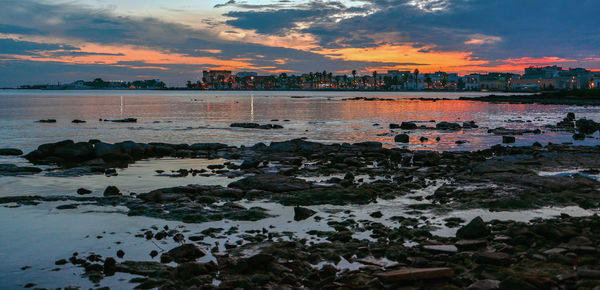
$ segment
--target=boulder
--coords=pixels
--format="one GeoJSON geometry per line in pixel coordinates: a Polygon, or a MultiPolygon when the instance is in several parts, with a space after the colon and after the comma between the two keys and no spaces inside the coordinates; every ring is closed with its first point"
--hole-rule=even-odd
{"type": "Polygon", "coordinates": [[[399,134],[394,137],[394,141],[398,143],[409,143],[409,135],[405,134],[399,134]]]}
{"type": "Polygon", "coordinates": [[[77,194],[82,195],[86,195],[92,193],[92,191],[84,188],[81,188],[77,189],[77,194]]]}
{"type": "Polygon", "coordinates": [[[415,123],[411,122],[402,122],[400,126],[401,129],[408,130],[412,130],[417,129],[417,125],[415,123]]]}
{"type": "Polygon", "coordinates": [[[470,120],[472,121],[464,122],[463,123],[463,128],[466,129],[472,129],[480,127],[474,122],[476,121],[470,120]]]}
{"type": "Polygon", "coordinates": [[[574,121],[575,119],[575,114],[574,112],[571,112],[567,113],[567,119],[571,121],[574,121]]]}
{"type": "Polygon", "coordinates": [[[298,178],[275,174],[260,174],[258,175],[246,177],[242,179],[229,184],[228,187],[232,188],[236,188],[244,190],[250,190],[255,189],[274,192],[278,193],[294,191],[305,190],[311,188],[311,184],[304,180],[298,178]]]}
{"type": "Polygon", "coordinates": [[[457,230],[456,236],[457,238],[466,239],[474,239],[483,238],[489,235],[491,231],[487,227],[484,221],[480,217],[476,217],[466,225],[457,230]]]}
{"type": "Polygon", "coordinates": [[[574,140],[585,140],[586,137],[585,134],[579,133],[574,134],[572,137],[574,140]]]}
{"type": "Polygon", "coordinates": [[[40,120],[36,121],[36,122],[41,123],[56,123],[56,119],[44,119],[40,120]]]}
{"type": "Polygon", "coordinates": [[[390,129],[400,129],[400,125],[395,123],[390,123],[389,126],[390,129]]]}
{"type": "Polygon", "coordinates": [[[168,251],[168,254],[175,262],[180,263],[191,262],[206,255],[206,252],[202,249],[192,244],[185,244],[180,246],[179,246],[168,251]]]}
{"type": "Polygon", "coordinates": [[[257,128],[261,125],[257,123],[231,123],[230,126],[231,127],[249,128],[257,128]]]}
{"type": "Polygon", "coordinates": [[[71,122],[74,123],[78,124],[81,123],[86,123],[86,121],[77,119],[75,119],[71,122]]]}
{"type": "Polygon", "coordinates": [[[515,143],[516,139],[514,136],[502,136],[502,143],[506,143],[504,144],[511,143],[515,143]]]}
{"type": "Polygon", "coordinates": [[[191,145],[190,144],[190,149],[195,151],[199,151],[218,150],[224,148],[228,147],[227,146],[226,144],[216,143],[196,143],[191,145]]]}
{"type": "Polygon", "coordinates": [[[90,143],[86,142],[80,142],[76,143],[63,146],[56,148],[53,155],[57,156],[63,159],[67,162],[76,162],[88,160],[94,158],[94,148],[90,143]]]}
{"type": "Polygon", "coordinates": [[[248,169],[255,168],[259,166],[260,162],[259,160],[255,160],[247,159],[249,160],[244,160],[240,166],[240,169],[248,169]]]}
{"type": "Polygon", "coordinates": [[[23,154],[23,151],[20,150],[15,148],[1,148],[0,151],[0,155],[9,156],[18,156],[23,154]]]}
{"type": "Polygon", "coordinates": [[[310,217],[316,213],[315,211],[304,207],[303,207],[298,206],[294,207],[294,219],[295,221],[299,221],[304,220],[310,217]]]}
{"type": "Polygon", "coordinates": [[[458,251],[457,247],[453,245],[424,245],[422,248],[427,251],[435,253],[444,253],[448,254],[457,253],[458,251]]]}
{"type": "Polygon", "coordinates": [[[111,122],[124,123],[136,123],[137,121],[137,119],[135,118],[125,118],[123,119],[119,119],[111,120],[111,122]]]}
{"type": "Polygon", "coordinates": [[[600,128],[600,124],[595,122],[596,121],[585,119],[580,119],[576,121],[576,126],[578,131],[583,134],[592,134],[599,130],[600,128]]]}
{"type": "Polygon", "coordinates": [[[511,255],[501,252],[481,252],[483,253],[478,253],[476,257],[476,262],[482,264],[489,264],[499,266],[507,266],[511,264],[511,255]]]}
{"type": "Polygon", "coordinates": [[[115,186],[108,186],[105,190],[104,192],[104,196],[118,196],[123,195],[119,192],[121,191],[115,186]]]}
{"type": "Polygon", "coordinates": [[[440,122],[436,124],[436,129],[443,130],[460,130],[461,128],[460,124],[452,122],[440,122]]]}

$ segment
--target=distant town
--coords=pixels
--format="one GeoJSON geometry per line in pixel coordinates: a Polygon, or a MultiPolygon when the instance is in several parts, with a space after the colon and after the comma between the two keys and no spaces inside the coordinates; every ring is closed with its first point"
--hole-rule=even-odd
{"type": "Polygon", "coordinates": [[[105,81],[99,78],[89,81],[79,80],[69,84],[27,85],[19,87],[23,89],[176,89],[201,90],[353,90],[396,91],[426,90],[475,91],[530,91],[553,90],[600,89],[600,72],[594,72],[584,68],[571,68],[567,69],[554,65],[550,66],[524,68],[524,74],[504,73],[500,72],[478,73],[463,75],[439,71],[434,73],[420,73],[418,69],[410,71],[389,70],[385,73],[373,72],[369,75],[358,75],[355,70],[348,74],[335,74],[327,71],[306,73],[299,75],[283,73],[276,75],[260,75],[255,72],[234,72],[227,70],[204,70],[202,80],[188,81],[185,87],[167,87],[165,83],[157,79],[141,80],[130,82],[118,80],[105,81]]]}

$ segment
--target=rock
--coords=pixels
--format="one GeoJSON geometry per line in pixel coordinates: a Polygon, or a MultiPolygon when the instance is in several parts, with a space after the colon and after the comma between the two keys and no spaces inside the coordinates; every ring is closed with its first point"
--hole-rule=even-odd
{"type": "Polygon", "coordinates": [[[370,216],[374,218],[380,218],[384,215],[380,212],[382,211],[377,211],[370,213],[370,216]]]}
{"type": "Polygon", "coordinates": [[[474,239],[483,238],[489,235],[491,231],[487,227],[484,221],[480,217],[476,217],[466,225],[457,230],[456,236],[457,238],[466,239],[474,239]]]}
{"type": "Polygon", "coordinates": [[[353,181],[354,181],[355,177],[351,172],[347,172],[344,177],[344,180],[353,181]]]}
{"type": "Polygon", "coordinates": [[[423,136],[419,138],[420,142],[424,142],[429,140],[428,139],[427,137],[423,137],[423,136]]]}
{"type": "Polygon", "coordinates": [[[574,112],[571,112],[567,113],[567,119],[571,121],[574,121],[575,119],[575,114],[574,112]]]}
{"type": "Polygon", "coordinates": [[[593,121],[593,120],[584,119],[580,119],[576,121],[576,126],[578,131],[583,134],[592,134],[599,130],[600,128],[600,124],[593,121]]]}
{"type": "Polygon", "coordinates": [[[476,262],[482,264],[489,264],[499,266],[507,266],[511,264],[511,255],[501,252],[481,252],[483,253],[478,253],[476,257],[476,262]]]}
{"type": "Polygon", "coordinates": [[[452,122],[440,122],[436,124],[436,129],[443,130],[460,130],[461,128],[460,124],[452,122]]]}
{"type": "Polygon", "coordinates": [[[457,253],[458,251],[457,247],[453,245],[424,245],[422,248],[427,251],[431,252],[440,253],[457,253]]]}
{"type": "Polygon", "coordinates": [[[115,259],[111,257],[107,257],[104,262],[103,266],[103,270],[105,274],[109,276],[114,274],[116,271],[116,261],[115,259]]]}
{"type": "Polygon", "coordinates": [[[502,136],[502,143],[506,143],[504,144],[511,143],[515,143],[516,139],[514,136],[502,136]]]}
{"type": "Polygon", "coordinates": [[[396,282],[419,281],[426,280],[449,279],[454,277],[454,273],[453,269],[449,268],[408,268],[377,274],[377,276],[384,282],[391,283],[396,282]]]}
{"type": "Polygon", "coordinates": [[[261,125],[257,123],[231,123],[230,126],[231,127],[252,128],[257,128],[261,125]]]}
{"type": "Polygon", "coordinates": [[[476,125],[475,121],[471,120],[472,121],[464,122],[463,123],[463,128],[466,129],[470,129],[477,128],[480,126],[476,125]]]}
{"type": "Polygon", "coordinates": [[[54,150],[53,155],[64,159],[66,163],[75,162],[79,162],[91,159],[94,157],[94,152],[93,147],[90,143],[86,142],[77,142],[79,143],[70,144],[63,146],[58,147],[54,150]]]}
{"type": "Polygon", "coordinates": [[[272,174],[260,174],[253,176],[247,177],[229,184],[228,187],[246,190],[258,189],[261,190],[274,192],[278,193],[302,190],[310,189],[311,184],[302,179],[282,175],[272,174]]]}
{"type": "Polygon", "coordinates": [[[158,254],[159,253],[155,250],[152,250],[149,254],[151,258],[153,258],[157,256],[158,254]]]}
{"type": "Polygon", "coordinates": [[[550,256],[548,255],[553,255],[565,253],[567,250],[563,248],[555,248],[547,250],[546,250],[542,253],[544,254],[550,256]]]}
{"type": "Polygon", "coordinates": [[[486,280],[478,280],[473,283],[466,288],[466,289],[475,290],[484,290],[499,289],[500,283],[500,281],[496,280],[488,279],[484,279],[486,280]]]}
{"type": "Polygon", "coordinates": [[[74,123],[78,124],[81,123],[86,123],[86,121],[77,119],[75,119],[71,122],[74,123]]]}
{"type": "Polygon", "coordinates": [[[409,135],[405,134],[399,134],[394,137],[394,141],[398,143],[409,143],[409,135]]]}
{"type": "Polygon", "coordinates": [[[1,148],[0,151],[0,155],[7,156],[18,156],[23,154],[23,151],[20,150],[15,148],[1,148]]]}
{"type": "Polygon", "coordinates": [[[125,254],[126,253],[122,250],[118,250],[116,254],[118,258],[123,258],[125,254]]]}
{"type": "Polygon", "coordinates": [[[86,195],[91,193],[93,192],[89,190],[84,188],[80,188],[78,189],[77,190],[77,194],[82,195],[86,195]]]}
{"type": "Polygon", "coordinates": [[[255,168],[259,166],[260,162],[259,160],[244,160],[240,166],[240,169],[248,169],[255,168]]]}
{"type": "Polygon", "coordinates": [[[137,119],[135,118],[125,118],[123,119],[119,119],[111,120],[111,122],[124,123],[136,123],[137,121],[137,119]]]}
{"type": "Polygon", "coordinates": [[[484,240],[461,240],[457,242],[456,241],[455,245],[459,250],[464,251],[472,250],[480,248],[486,247],[488,241],[484,240]]]}
{"type": "Polygon", "coordinates": [[[13,164],[0,164],[0,176],[8,176],[29,175],[36,174],[42,172],[42,169],[35,167],[20,167],[13,164]]]}
{"type": "Polygon", "coordinates": [[[252,256],[247,259],[247,263],[250,269],[255,269],[264,268],[266,265],[275,260],[275,257],[269,254],[263,253],[259,253],[253,256],[252,256]]]}
{"type": "Polygon", "coordinates": [[[400,127],[400,125],[395,123],[390,123],[389,126],[390,129],[399,129],[400,127]]]}
{"type": "Polygon", "coordinates": [[[206,252],[202,249],[192,244],[186,244],[179,246],[168,251],[168,255],[176,262],[179,263],[190,262],[202,257],[206,255],[206,252]]]}
{"type": "Polygon", "coordinates": [[[36,122],[41,123],[56,123],[56,119],[44,119],[40,120],[36,121],[36,122]]]}
{"type": "Polygon", "coordinates": [[[499,289],[512,290],[516,289],[523,290],[534,290],[538,288],[534,286],[521,279],[513,277],[508,277],[500,282],[499,287],[499,289]]]}
{"type": "Polygon", "coordinates": [[[585,140],[586,137],[585,134],[579,133],[574,134],[572,137],[574,140],[585,140]]]}
{"type": "Polygon", "coordinates": [[[222,149],[228,147],[226,144],[218,143],[196,143],[191,145],[190,144],[190,149],[196,151],[212,151],[222,149]]]}
{"type": "Polygon", "coordinates": [[[299,221],[304,220],[310,217],[316,213],[315,211],[304,207],[303,207],[298,206],[294,207],[294,219],[295,221],[299,221]]]}
{"type": "Polygon", "coordinates": [[[581,269],[577,270],[577,275],[582,278],[591,279],[600,279],[600,270],[584,269],[581,269]]]}
{"type": "Polygon", "coordinates": [[[108,186],[105,190],[104,192],[104,196],[118,196],[123,195],[119,192],[121,191],[115,186],[108,186]]]}
{"type": "Polygon", "coordinates": [[[412,130],[417,129],[417,125],[415,123],[411,122],[402,122],[400,126],[401,129],[408,130],[412,130]]]}

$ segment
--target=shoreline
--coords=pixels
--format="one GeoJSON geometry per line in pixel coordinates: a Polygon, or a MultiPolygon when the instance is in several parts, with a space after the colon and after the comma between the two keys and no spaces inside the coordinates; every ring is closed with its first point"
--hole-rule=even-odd
{"type": "Polygon", "coordinates": [[[199,168],[160,173],[175,178],[198,174],[229,177],[232,181],[226,186],[191,185],[157,189],[142,193],[128,194],[109,186],[102,193],[77,190],[77,194],[49,196],[16,196],[0,198],[0,203],[11,206],[10,211],[50,204],[60,211],[68,212],[89,206],[127,209],[122,214],[195,224],[230,220],[229,228],[208,228],[200,232],[188,232],[183,228],[142,228],[130,234],[133,241],[162,244],[143,259],[126,256],[133,249],[119,246],[100,254],[74,248],[78,254],[55,261],[58,269],[65,272],[70,264],[82,270],[81,279],[88,279],[97,286],[113,275],[132,274],[133,278],[119,285],[146,288],[178,288],[196,285],[208,288],[315,287],[337,288],[361,285],[371,288],[412,286],[419,288],[446,286],[461,287],[487,285],[540,288],[575,285],[582,287],[593,284],[597,276],[597,246],[600,241],[599,216],[571,217],[567,215],[531,223],[474,219],[446,218],[445,227],[458,229],[455,236],[446,237],[431,235],[435,228],[430,221],[441,213],[473,209],[520,211],[545,207],[576,206],[597,212],[600,202],[600,146],[538,145],[519,147],[494,146],[488,149],[470,152],[428,152],[383,148],[379,142],[324,144],[296,139],[287,141],[236,147],[217,143],[180,144],[123,142],[112,144],[95,141],[75,143],[66,141],[42,145],[26,157],[35,164],[55,164],[51,171],[66,172],[76,169],[86,174],[111,176],[138,160],[168,156],[180,158],[223,159],[222,163],[199,168]],[[262,230],[240,232],[235,222],[251,223],[276,218],[268,204],[283,206],[293,220],[262,230]],[[323,222],[327,228],[310,228],[302,236],[283,232],[278,227],[306,221],[323,222]],[[388,202],[397,207],[397,212],[383,211],[376,206],[388,202]],[[324,211],[321,206],[348,208],[339,213],[324,211]],[[366,217],[350,208],[367,208],[366,217]],[[565,176],[560,172],[574,168],[576,172],[565,176]],[[574,259],[579,267],[573,270],[574,259]],[[573,232],[572,225],[581,230],[573,232]]]}

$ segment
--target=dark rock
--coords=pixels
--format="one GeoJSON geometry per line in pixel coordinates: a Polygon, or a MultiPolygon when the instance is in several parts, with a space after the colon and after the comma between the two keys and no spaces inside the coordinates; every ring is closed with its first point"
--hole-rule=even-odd
{"type": "Polygon", "coordinates": [[[153,258],[157,256],[158,254],[159,253],[155,250],[152,250],[149,255],[152,257],[150,258],[153,258]]]}
{"type": "Polygon", "coordinates": [[[516,139],[514,136],[502,136],[502,143],[515,143],[516,139]]]}
{"type": "Polygon", "coordinates": [[[56,123],[56,119],[44,119],[40,120],[36,121],[36,122],[41,123],[56,123]]]}
{"type": "Polygon", "coordinates": [[[571,112],[567,113],[567,119],[571,121],[574,121],[575,119],[575,114],[574,112],[571,112]]]}
{"type": "Polygon", "coordinates": [[[532,285],[521,279],[517,278],[511,276],[501,281],[499,285],[499,289],[506,290],[512,290],[516,289],[523,290],[533,290],[538,289],[538,288],[532,285]]]}
{"type": "Polygon", "coordinates": [[[15,148],[1,148],[0,151],[0,155],[9,156],[18,156],[23,154],[23,151],[20,150],[15,148]]]}
{"type": "Polygon", "coordinates": [[[457,247],[453,245],[424,245],[422,248],[427,251],[437,253],[443,253],[450,254],[457,253],[458,251],[457,247]]]}
{"type": "Polygon", "coordinates": [[[13,164],[0,164],[0,176],[10,176],[27,175],[36,174],[42,172],[42,169],[35,167],[20,167],[13,164]]]}
{"type": "Polygon", "coordinates": [[[409,135],[405,134],[399,134],[394,137],[394,141],[398,143],[409,143],[409,135]]]}
{"type": "Polygon", "coordinates": [[[473,290],[485,290],[498,289],[500,284],[499,280],[486,279],[484,280],[478,280],[473,283],[466,288],[466,289],[473,290]]]}
{"type": "Polygon", "coordinates": [[[109,276],[114,274],[116,270],[116,261],[114,258],[110,257],[109,257],[105,259],[103,266],[103,270],[106,275],[110,275],[109,276]]]}
{"type": "Polygon", "coordinates": [[[298,206],[294,207],[294,219],[295,221],[299,221],[304,220],[310,217],[316,213],[315,211],[304,207],[303,207],[298,206]]]}
{"type": "Polygon", "coordinates": [[[370,216],[374,218],[380,218],[384,215],[380,212],[382,211],[378,211],[370,213],[370,216]]]}
{"type": "Polygon", "coordinates": [[[93,147],[90,143],[86,142],[80,142],[76,143],[58,147],[54,150],[53,155],[64,159],[67,163],[72,162],[79,162],[91,159],[94,157],[94,152],[93,147]]]}
{"type": "Polygon", "coordinates": [[[123,195],[119,192],[121,191],[115,186],[108,186],[105,190],[104,192],[104,196],[118,196],[123,195]]]}
{"type": "Polygon", "coordinates": [[[486,247],[488,241],[484,240],[461,240],[457,242],[456,241],[455,245],[459,250],[464,251],[477,249],[486,247]]]}
{"type": "Polygon", "coordinates": [[[220,149],[222,149],[228,147],[226,144],[218,143],[196,143],[191,145],[190,144],[190,149],[196,151],[219,150],[220,149]]]}
{"type": "Polygon", "coordinates": [[[252,128],[257,128],[261,125],[257,123],[231,123],[230,126],[231,127],[252,128]]]}
{"type": "Polygon", "coordinates": [[[474,239],[483,238],[489,235],[491,231],[487,227],[484,221],[480,217],[476,217],[466,225],[457,230],[456,236],[457,238],[466,239],[474,239]]]}
{"type": "Polygon", "coordinates": [[[408,130],[412,130],[417,129],[417,125],[415,123],[411,122],[402,122],[400,126],[401,129],[408,130]]]}
{"type": "Polygon", "coordinates": [[[574,140],[585,140],[586,137],[585,134],[579,133],[574,134],[572,137],[574,140]]]}
{"type": "Polygon", "coordinates": [[[259,160],[244,160],[240,166],[240,169],[247,169],[256,168],[259,166],[260,162],[259,160]]]}
{"type": "Polygon", "coordinates": [[[461,128],[460,124],[452,122],[440,122],[436,124],[436,129],[443,130],[460,130],[461,128]]]}
{"type": "Polygon", "coordinates": [[[84,188],[80,188],[77,190],[77,194],[82,195],[84,195],[92,193],[93,192],[89,190],[84,188]]]}
{"type": "Polygon", "coordinates": [[[74,123],[78,123],[76,124],[82,123],[86,123],[86,121],[77,119],[75,119],[71,122],[74,123]]]}
{"type": "Polygon", "coordinates": [[[119,258],[123,258],[125,254],[126,253],[122,250],[118,250],[116,253],[117,257],[119,258]]]}
{"type": "Polygon", "coordinates": [[[185,244],[172,249],[167,253],[175,262],[179,263],[190,262],[202,257],[206,255],[205,251],[192,244],[185,244]]]}
{"type": "Polygon", "coordinates": [[[228,187],[246,190],[258,189],[261,190],[274,192],[278,193],[310,189],[311,185],[307,181],[298,178],[274,174],[260,174],[253,176],[247,177],[229,184],[228,187]]]}
{"type": "Polygon", "coordinates": [[[576,126],[578,131],[583,134],[592,134],[594,133],[600,129],[600,123],[596,123],[595,121],[586,119],[580,119],[576,121],[576,126]]]}
{"type": "Polygon", "coordinates": [[[482,264],[489,264],[499,266],[507,266],[511,264],[511,255],[506,253],[500,252],[485,252],[481,253],[478,253],[476,257],[476,262],[482,264]]]}
{"type": "Polygon", "coordinates": [[[426,137],[421,137],[419,138],[420,142],[423,142],[428,141],[428,138],[426,137]]]}
{"type": "Polygon", "coordinates": [[[390,123],[389,126],[390,129],[399,129],[400,127],[400,125],[395,123],[390,123]]]}
{"type": "Polygon", "coordinates": [[[135,118],[125,118],[123,119],[119,119],[111,120],[111,122],[124,123],[136,123],[137,121],[137,119],[135,118]]]}
{"type": "Polygon", "coordinates": [[[472,121],[464,122],[463,123],[463,128],[468,129],[478,128],[480,126],[476,125],[475,121],[471,120],[472,121]]]}

